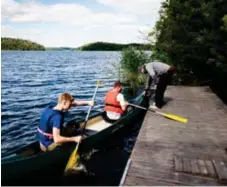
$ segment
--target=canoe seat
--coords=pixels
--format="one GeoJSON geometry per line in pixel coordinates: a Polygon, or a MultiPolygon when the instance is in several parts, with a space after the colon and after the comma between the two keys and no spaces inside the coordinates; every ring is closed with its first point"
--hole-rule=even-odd
{"type": "Polygon", "coordinates": [[[109,123],[105,122],[107,121],[101,120],[99,121],[98,121],[89,126],[86,127],[86,129],[96,131],[98,132],[103,130],[107,128],[113,124],[109,123]]]}
{"type": "MultiPolygon", "coordinates": [[[[112,125],[112,124],[104,120],[103,115],[98,115],[100,116],[97,116],[88,120],[84,134],[87,136],[93,135],[94,134],[107,128],[112,125]]],[[[71,122],[67,124],[67,125],[64,129],[62,134],[66,136],[73,136],[80,135],[81,133],[82,128],[84,124],[84,122],[79,123],[74,120],[71,121],[71,122]]]]}

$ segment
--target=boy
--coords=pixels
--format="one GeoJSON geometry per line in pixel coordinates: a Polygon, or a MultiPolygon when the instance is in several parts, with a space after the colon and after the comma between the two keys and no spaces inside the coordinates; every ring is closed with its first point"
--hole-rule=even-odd
{"type": "Polygon", "coordinates": [[[38,136],[40,143],[40,149],[45,152],[46,151],[50,151],[54,149],[63,143],[72,142],[79,142],[82,136],[66,137],[61,135],[60,133],[63,127],[64,119],[64,112],[68,111],[71,107],[71,106],[86,105],[94,106],[94,101],[72,101],[74,100],[72,96],[68,93],[64,93],[59,96],[57,105],[52,108],[50,107],[46,108],[43,112],[41,116],[39,125],[38,130],[38,136]]]}
{"type": "Polygon", "coordinates": [[[128,102],[126,102],[122,93],[121,94],[122,89],[122,85],[120,81],[116,81],[113,86],[113,89],[107,92],[106,96],[105,97],[105,108],[106,116],[108,121],[113,122],[119,119],[121,116],[125,111],[128,104],[128,102]]]}

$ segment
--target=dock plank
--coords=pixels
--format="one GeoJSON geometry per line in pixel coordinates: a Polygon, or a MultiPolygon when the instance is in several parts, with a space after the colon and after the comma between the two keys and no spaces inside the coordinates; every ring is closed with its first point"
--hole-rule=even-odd
{"type": "Polygon", "coordinates": [[[195,174],[195,175],[200,173],[199,167],[198,164],[197,159],[194,159],[192,160],[191,161],[192,173],[195,174]]]}
{"type": "Polygon", "coordinates": [[[200,170],[200,171],[203,175],[207,175],[208,173],[207,168],[206,168],[204,160],[199,159],[198,162],[200,170]]]}
{"type": "Polygon", "coordinates": [[[227,181],[227,166],[223,160],[219,160],[213,159],[212,161],[217,172],[218,178],[223,181],[223,180],[226,181],[227,181]]]}
{"type": "Polygon", "coordinates": [[[191,173],[191,167],[190,160],[187,158],[183,158],[183,171],[189,173],[191,173]]]}
{"type": "Polygon", "coordinates": [[[174,158],[175,164],[175,170],[178,171],[182,171],[183,169],[183,160],[179,157],[175,156],[174,158]]]}
{"type": "Polygon", "coordinates": [[[206,160],[205,162],[208,172],[209,175],[213,177],[216,177],[216,173],[213,166],[212,162],[210,160],[206,160]]]}

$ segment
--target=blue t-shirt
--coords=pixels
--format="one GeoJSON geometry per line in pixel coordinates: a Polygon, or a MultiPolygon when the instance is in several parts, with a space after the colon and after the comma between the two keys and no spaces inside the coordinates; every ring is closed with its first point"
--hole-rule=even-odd
{"type": "MultiPolygon", "coordinates": [[[[59,129],[61,129],[63,128],[64,118],[64,113],[56,110],[52,110],[54,109],[50,107],[46,108],[45,108],[41,116],[39,125],[39,129],[44,132],[46,133],[53,134],[53,127],[55,127],[59,129]]],[[[47,147],[54,142],[53,139],[51,139],[48,137],[44,135],[39,132],[38,133],[38,138],[41,143],[45,146],[47,147]]]]}

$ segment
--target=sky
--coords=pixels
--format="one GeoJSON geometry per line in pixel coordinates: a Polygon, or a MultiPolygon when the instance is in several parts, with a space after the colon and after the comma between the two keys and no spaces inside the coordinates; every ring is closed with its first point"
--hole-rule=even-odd
{"type": "Polygon", "coordinates": [[[159,17],[158,12],[160,8],[162,0],[1,0],[1,37],[9,37],[27,39],[43,45],[46,47],[78,47],[85,44],[98,41],[120,43],[130,43],[134,42],[138,43],[147,42],[147,34],[151,31],[159,17]]]}

